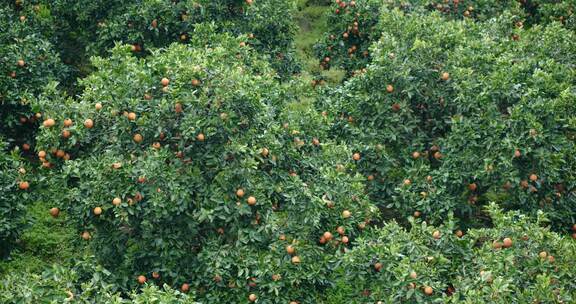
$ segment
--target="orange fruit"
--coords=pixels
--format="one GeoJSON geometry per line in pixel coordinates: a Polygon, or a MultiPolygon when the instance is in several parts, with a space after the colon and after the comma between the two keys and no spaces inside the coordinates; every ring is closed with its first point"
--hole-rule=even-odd
{"type": "Polygon", "coordinates": [[[434,239],[438,239],[442,236],[441,235],[440,231],[436,230],[435,230],[432,235],[434,239]]]}
{"type": "Polygon", "coordinates": [[[455,233],[456,236],[460,238],[461,237],[463,236],[463,232],[461,230],[457,230],[455,233]]]}
{"type": "Polygon", "coordinates": [[[542,259],[548,258],[547,257],[547,252],[545,251],[543,251],[539,253],[539,257],[542,259]]]}
{"type": "Polygon", "coordinates": [[[386,86],[386,90],[388,93],[392,93],[394,91],[394,87],[393,86],[389,84],[389,85],[386,86]]]}
{"type": "Polygon", "coordinates": [[[99,216],[102,212],[103,211],[101,207],[95,207],[93,210],[94,214],[97,216],[99,216]]]}
{"type": "Polygon", "coordinates": [[[501,243],[498,241],[494,241],[492,245],[493,249],[501,249],[502,247],[502,243],[501,243]]]}
{"type": "Polygon", "coordinates": [[[373,266],[376,271],[380,271],[381,270],[383,266],[382,263],[378,262],[373,265],[375,266],[373,266]]]}
{"type": "Polygon", "coordinates": [[[424,293],[429,296],[433,294],[433,290],[432,287],[428,286],[425,286],[424,289],[424,293]]]}
{"type": "Polygon", "coordinates": [[[417,151],[416,151],[412,153],[412,157],[415,159],[418,159],[420,157],[420,153],[417,151]]]}
{"type": "Polygon", "coordinates": [[[137,117],[135,113],[131,112],[129,114],[128,112],[127,118],[132,121],[136,120],[136,116],[137,117]]]}
{"type": "Polygon", "coordinates": [[[298,256],[294,256],[291,258],[291,262],[294,264],[298,264],[302,262],[301,261],[299,257],[298,256]]]}
{"type": "MultiPolygon", "coordinates": [[[[257,300],[257,296],[255,294],[251,294],[248,296],[248,300],[251,302],[255,302],[257,300]]],[[[253,0],[246,0],[247,2],[250,1],[250,2],[253,0]]]]}
{"type": "Polygon", "coordinates": [[[504,248],[508,248],[512,247],[513,244],[512,239],[508,238],[504,238],[503,242],[503,246],[504,248]]]}
{"type": "Polygon", "coordinates": [[[152,276],[154,279],[159,279],[160,278],[160,274],[158,272],[154,272],[153,271],[152,276]]]}
{"type": "Polygon", "coordinates": [[[121,204],[122,200],[119,198],[117,197],[112,200],[112,204],[115,206],[119,206],[121,204]]]}
{"type": "Polygon", "coordinates": [[[441,79],[444,81],[446,81],[450,79],[450,74],[447,72],[443,72],[441,76],[441,79]]]}
{"type": "Polygon", "coordinates": [[[205,137],[203,133],[199,133],[196,138],[197,138],[198,141],[204,141],[205,139],[205,137]]]}
{"type": "Polygon", "coordinates": [[[65,119],[64,121],[64,125],[65,127],[69,127],[72,126],[73,122],[71,119],[65,119]]]}
{"type": "Polygon", "coordinates": [[[183,284],[182,284],[181,288],[182,292],[186,292],[185,293],[189,291],[190,287],[189,284],[185,283],[183,284]]]}
{"type": "Polygon", "coordinates": [[[260,153],[263,157],[267,157],[269,153],[269,150],[267,148],[263,148],[260,153]]]}
{"type": "Polygon", "coordinates": [[[242,188],[239,188],[238,190],[237,188],[236,195],[237,196],[240,198],[242,198],[245,194],[244,190],[242,188]]]}
{"type": "Polygon", "coordinates": [[[344,218],[348,218],[352,215],[350,211],[346,210],[345,209],[342,213],[342,217],[344,218]]]}
{"type": "Polygon", "coordinates": [[[522,154],[521,153],[519,150],[515,150],[514,155],[514,157],[518,158],[521,157],[522,154]]]}
{"type": "Polygon", "coordinates": [[[19,59],[18,61],[17,59],[17,64],[19,67],[23,67],[25,65],[25,61],[23,59],[19,59]]]}
{"type": "Polygon", "coordinates": [[[471,191],[475,191],[477,188],[477,187],[476,183],[472,183],[468,185],[469,190],[471,191]]]}
{"type": "Polygon", "coordinates": [[[90,240],[91,238],[91,236],[89,232],[88,231],[84,231],[81,236],[84,240],[90,240]]]}
{"type": "Polygon", "coordinates": [[[343,236],[341,240],[343,242],[341,243],[347,244],[349,242],[349,238],[347,236],[343,236]]]}
{"type": "Polygon", "coordinates": [[[409,179],[405,179],[403,182],[404,185],[406,186],[410,186],[411,184],[411,180],[409,179]]]}
{"type": "Polygon", "coordinates": [[[137,280],[139,284],[144,284],[147,280],[147,278],[143,275],[139,275],[141,276],[138,276],[137,280]]]}
{"type": "Polygon", "coordinates": [[[193,79],[191,82],[192,85],[194,86],[198,86],[200,85],[200,81],[197,79],[193,79]]]}
{"type": "Polygon", "coordinates": [[[354,153],[352,158],[354,158],[352,159],[356,161],[360,160],[361,157],[359,153],[354,153]]]}
{"type": "Polygon", "coordinates": [[[176,113],[182,113],[183,111],[182,104],[180,103],[176,103],[174,109],[176,113]]]}
{"type": "Polygon", "coordinates": [[[55,120],[50,118],[43,121],[43,126],[47,128],[51,127],[55,125],[55,120]]]}
{"type": "Polygon", "coordinates": [[[29,185],[30,186],[28,182],[26,181],[21,181],[19,184],[19,189],[21,190],[25,190],[29,189],[29,185]]]}
{"type": "Polygon", "coordinates": [[[141,143],[143,141],[143,137],[142,135],[137,133],[137,135],[136,133],[133,137],[134,142],[139,143],[141,143]]]}
{"type": "Polygon", "coordinates": [[[295,249],[292,245],[288,245],[287,247],[286,245],[286,251],[289,255],[293,255],[295,253],[295,249]]]}
{"type": "Polygon", "coordinates": [[[103,107],[104,106],[100,103],[96,103],[95,105],[95,109],[98,111],[102,109],[103,107]]]}
{"type": "Polygon", "coordinates": [[[256,198],[252,196],[248,197],[247,201],[248,205],[253,206],[256,204],[256,198]]]}
{"type": "Polygon", "coordinates": [[[161,81],[161,85],[165,87],[169,85],[170,81],[168,78],[162,78],[161,81]]]}
{"type": "Polygon", "coordinates": [[[337,229],[337,231],[340,235],[344,235],[345,233],[345,228],[343,226],[339,226],[337,229]]]}
{"type": "Polygon", "coordinates": [[[51,216],[55,218],[58,217],[60,210],[58,208],[54,207],[55,208],[51,208],[49,212],[51,216]]]}
{"type": "Polygon", "coordinates": [[[331,233],[327,231],[323,233],[323,237],[328,241],[330,241],[333,237],[332,233],[331,233]]]}
{"type": "Polygon", "coordinates": [[[64,138],[69,138],[71,136],[71,132],[68,130],[62,130],[61,135],[64,138]]]}
{"type": "Polygon", "coordinates": [[[417,277],[417,273],[414,271],[412,271],[409,276],[411,277],[409,278],[416,279],[417,277]]]}
{"type": "Polygon", "coordinates": [[[89,119],[86,119],[84,122],[84,126],[89,129],[93,128],[94,124],[93,120],[89,119]]]}
{"type": "Polygon", "coordinates": [[[531,174],[529,177],[529,178],[532,182],[536,182],[538,180],[538,176],[535,174],[531,174]]]}

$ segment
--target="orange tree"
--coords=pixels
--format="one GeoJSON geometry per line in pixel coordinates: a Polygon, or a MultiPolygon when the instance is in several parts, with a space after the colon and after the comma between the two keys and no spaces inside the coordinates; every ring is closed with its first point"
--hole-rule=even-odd
{"type": "Polygon", "coordinates": [[[472,223],[482,221],[482,205],[489,201],[496,201],[507,207],[532,212],[542,209],[549,210],[555,229],[567,229],[574,221],[574,190],[576,185],[573,173],[576,160],[570,151],[574,149],[574,84],[574,52],[576,48],[574,33],[557,25],[527,29],[510,28],[505,20],[482,24],[444,20],[438,16],[413,18],[398,11],[392,11],[382,16],[382,39],[375,45],[374,62],[365,73],[351,79],[340,90],[319,99],[318,105],[333,119],[332,133],[334,137],[354,144],[363,156],[358,165],[364,174],[373,199],[396,215],[422,215],[432,220],[442,219],[451,210],[460,218],[470,219],[472,223]]]}
{"type": "Polygon", "coordinates": [[[379,19],[381,10],[397,8],[407,13],[418,15],[436,11],[448,20],[470,19],[482,22],[509,12],[510,26],[522,27],[537,24],[548,24],[555,21],[561,23],[570,29],[574,29],[576,17],[576,1],[553,1],[549,0],[531,1],[519,1],[513,0],[499,1],[485,0],[479,1],[463,0],[459,1],[401,0],[384,1],[372,0],[342,1],[334,1],[328,16],[328,24],[329,30],[315,47],[316,53],[322,67],[327,68],[334,66],[344,69],[349,76],[357,73],[369,63],[371,58],[370,46],[380,38],[381,31],[376,29],[379,19]]]}
{"type": "Polygon", "coordinates": [[[100,266],[95,266],[90,260],[91,256],[77,262],[74,267],[53,266],[44,270],[41,274],[29,273],[9,273],[0,280],[0,300],[4,303],[37,303],[41,302],[64,303],[70,302],[87,303],[110,303],[115,304],[128,303],[137,304],[152,303],[156,304],[167,303],[182,303],[195,304],[193,292],[184,293],[166,286],[159,287],[154,285],[148,285],[140,290],[127,292],[123,294],[113,285],[106,282],[113,274],[100,266]]]}
{"type": "Polygon", "coordinates": [[[372,219],[376,210],[367,202],[359,176],[346,173],[355,167],[352,150],[327,140],[328,121],[309,106],[290,101],[294,93],[278,84],[270,67],[238,38],[213,34],[203,27],[191,36],[193,48],[179,44],[154,53],[147,59],[139,59],[130,53],[130,46],[117,46],[109,59],[94,58],[95,72],[80,83],[86,88],[78,100],[65,100],[50,90],[37,102],[45,120],[54,120],[54,125],[42,125],[38,138],[38,153],[45,169],[43,181],[53,204],[76,224],[82,237],[88,241],[101,264],[118,275],[117,283],[134,288],[139,283],[167,283],[184,291],[195,289],[199,298],[207,302],[228,303],[258,299],[259,303],[311,302],[315,296],[309,289],[327,287],[328,264],[372,219]]]}
{"type": "Polygon", "coordinates": [[[66,75],[66,70],[53,46],[44,35],[50,33],[42,33],[43,19],[31,13],[19,11],[9,6],[0,7],[0,28],[4,29],[0,33],[0,119],[3,123],[0,129],[0,133],[12,144],[24,145],[23,148],[27,149],[31,139],[30,129],[32,131],[35,119],[32,115],[29,105],[30,101],[49,81],[60,79],[66,75]]]}
{"type": "Polygon", "coordinates": [[[7,151],[7,145],[2,141],[0,141],[0,237],[0,257],[4,257],[8,255],[27,223],[24,215],[25,203],[30,197],[30,188],[33,184],[33,180],[23,162],[19,159],[17,150],[10,152],[7,151]]]}
{"type": "MultiPolygon", "coordinates": [[[[149,54],[151,49],[166,46],[173,42],[189,43],[197,23],[214,23],[220,32],[228,32],[237,35],[246,34],[251,38],[245,42],[268,56],[273,66],[281,76],[288,76],[298,71],[299,67],[294,56],[293,39],[296,28],[291,16],[294,6],[293,1],[269,0],[227,0],[209,1],[205,0],[191,1],[149,0],[144,1],[134,0],[125,1],[103,0],[92,1],[84,0],[39,0],[38,6],[46,9],[53,17],[52,27],[59,29],[54,36],[61,47],[64,58],[73,61],[83,57],[78,55],[82,53],[82,48],[86,48],[86,55],[107,55],[107,51],[114,46],[115,42],[119,42],[133,45],[133,51],[142,54],[149,54]]],[[[83,66],[85,63],[79,61],[78,65],[83,66]]]]}
{"type": "Polygon", "coordinates": [[[491,228],[473,229],[462,233],[451,220],[438,228],[412,218],[408,230],[391,221],[380,228],[375,228],[361,238],[353,249],[342,256],[341,262],[334,270],[333,275],[336,288],[329,290],[325,303],[509,303],[517,301],[526,303],[539,302],[572,302],[576,297],[574,286],[575,273],[570,269],[575,260],[576,242],[570,238],[557,234],[544,227],[547,221],[543,214],[538,214],[536,221],[517,212],[505,213],[495,205],[491,205],[488,212],[495,225],[491,228]]]}

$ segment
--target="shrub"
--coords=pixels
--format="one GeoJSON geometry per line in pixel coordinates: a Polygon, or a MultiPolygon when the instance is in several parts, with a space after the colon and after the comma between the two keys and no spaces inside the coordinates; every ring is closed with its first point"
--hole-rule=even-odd
{"type": "Polygon", "coordinates": [[[40,31],[42,20],[35,13],[25,14],[20,14],[14,9],[10,7],[0,7],[0,28],[4,29],[0,33],[0,119],[3,123],[0,129],[0,134],[13,144],[30,143],[31,135],[29,131],[34,127],[29,124],[34,122],[29,104],[36,94],[40,93],[42,89],[49,81],[58,80],[65,76],[66,70],[53,46],[40,31]]]}
{"type": "Polygon", "coordinates": [[[33,178],[31,177],[23,163],[18,157],[16,151],[9,153],[7,150],[7,145],[2,141],[0,141],[0,257],[7,257],[28,221],[24,218],[25,203],[30,199],[29,188],[33,182],[33,178]]]}
{"type": "Polygon", "coordinates": [[[391,210],[394,215],[408,216],[416,212],[433,221],[443,219],[451,209],[459,218],[470,220],[472,224],[482,221],[482,205],[489,201],[497,201],[506,207],[533,213],[542,208],[549,211],[556,229],[564,229],[573,223],[574,180],[571,174],[576,163],[570,152],[574,147],[573,128],[574,105],[570,102],[574,97],[574,33],[557,25],[527,29],[510,29],[505,19],[480,25],[455,21],[448,22],[437,16],[413,18],[396,11],[385,15],[381,22],[383,34],[374,49],[374,62],[363,75],[353,78],[331,96],[319,101],[319,107],[327,111],[333,119],[332,136],[356,145],[363,157],[358,166],[368,179],[367,184],[373,199],[391,210]]]}
{"type": "Polygon", "coordinates": [[[250,44],[260,52],[268,56],[274,68],[283,76],[289,76],[300,69],[294,56],[293,39],[296,28],[291,16],[294,6],[293,1],[269,0],[252,1],[232,0],[208,1],[207,0],[191,1],[137,0],[121,1],[100,0],[96,1],[80,0],[65,0],[43,1],[56,18],[55,23],[58,28],[66,29],[57,37],[63,46],[64,57],[69,58],[78,53],[78,45],[86,48],[88,55],[107,55],[108,50],[117,42],[134,45],[134,51],[140,54],[150,54],[151,49],[165,47],[174,42],[189,43],[197,23],[214,23],[220,32],[227,32],[236,35],[246,35],[252,38],[245,42],[250,44]]]}
{"type": "Polygon", "coordinates": [[[9,274],[1,280],[0,291],[0,300],[4,303],[61,303],[65,302],[88,303],[112,303],[116,304],[125,303],[198,303],[193,300],[193,294],[185,294],[166,286],[159,287],[149,283],[138,292],[132,291],[124,296],[112,285],[105,282],[112,274],[107,270],[99,266],[93,266],[87,261],[80,261],[80,264],[70,269],[58,266],[47,269],[41,274],[27,273],[15,275],[9,274]]]}
{"type": "Polygon", "coordinates": [[[315,47],[316,53],[321,65],[325,68],[336,66],[346,70],[349,76],[359,73],[371,60],[370,46],[380,39],[383,26],[377,27],[381,14],[386,15],[388,10],[396,8],[410,14],[421,15],[436,11],[448,20],[470,19],[482,22],[503,15],[508,16],[511,26],[523,27],[539,24],[549,24],[555,21],[560,22],[570,29],[574,29],[575,19],[576,1],[572,0],[568,1],[517,1],[513,0],[499,1],[486,0],[480,1],[440,1],[418,0],[401,1],[393,0],[389,1],[371,0],[344,1],[336,0],[329,13],[328,24],[330,29],[318,43],[315,47]]]}
{"type": "Polygon", "coordinates": [[[381,228],[374,229],[357,241],[357,246],[342,256],[341,262],[334,270],[335,287],[327,295],[327,303],[395,303],[399,302],[410,303],[432,302],[456,303],[567,302],[573,301],[576,296],[573,288],[574,274],[570,266],[576,257],[574,251],[576,244],[573,240],[559,235],[542,226],[548,221],[541,213],[535,221],[517,212],[505,213],[494,205],[489,205],[489,213],[495,225],[491,228],[473,229],[461,233],[451,220],[441,227],[430,226],[423,222],[412,219],[410,228],[406,230],[392,221],[381,228]]]}
{"type": "Polygon", "coordinates": [[[49,91],[38,102],[44,116],[55,120],[55,127],[41,127],[37,149],[49,152],[42,160],[47,168],[46,188],[55,190],[49,195],[54,204],[67,212],[93,248],[100,263],[118,275],[120,286],[137,287],[137,276],[185,289],[197,289],[199,299],[209,302],[226,303],[244,301],[253,293],[264,302],[313,301],[315,294],[302,291],[327,286],[327,262],[346,246],[373,217],[376,211],[366,199],[359,176],[346,174],[343,169],[355,167],[351,150],[327,140],[328,121],[309,106],[285,100],[293,94],[278,84],[267,63],[259,59],[249,47],[239,47],[241,39],[196,31],[193,46],[173,45],[144,59],[134,57],[127,46],[117,46],[109,59],[94,58],[94,74],[80,82],[86,88],[77,101],[61,99],[49,91]],[[324,245],[318,241],[326,231],[335,236],[324,245]],[[296,251],[292,257],[285,248],[293,245],[296,251]],[[345,237],[335,233],[338,226],[345,230],[345,237]],[[72,132],[67,139],[62,137],[63,129],[72,132]],[[73,125],[64,128],[65,119],[71,119],[73,125]]]}

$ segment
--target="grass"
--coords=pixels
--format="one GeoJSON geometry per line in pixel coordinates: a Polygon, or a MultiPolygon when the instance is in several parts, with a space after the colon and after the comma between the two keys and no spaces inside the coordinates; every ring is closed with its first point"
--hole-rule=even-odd
{"type": "Polygon", "coordinates": [[[327,24],[326,12],[330,6],[325,2],[317,0],[297,0],[297,11],[295,16],[295,20],[299,27],[299,30],[295,38],[295,45],[297,49],[297,53],[302,63],[303,69],[308,75],[308,77],[320,77],[325,79],[330,84],[340,84],[345,74],[344,71],[333,68],[326,71],[321,69],[319,65],[319,60],[315,57],[313,48],[316,43],[328,29],[327,24]]]}
{"type": "Polygon", "coordinates": [[[62,215],[58,218],[52,218],[48,211],[50,207],[44,202],[38,202],[28,207],[27,215],[32,221],[32,225],[24,231],[18,246],[12,253],[10,258],[4,261],[0,261],[0,274],[29,272],[27,273],[41,273],[46,267],[56,263],[64,265],[73,257],[81,255],[82,251],[76,249],[82,246],[75,246],[79,239],[76,235],[73,227],[70,227],[66,220],[62,215]]]}

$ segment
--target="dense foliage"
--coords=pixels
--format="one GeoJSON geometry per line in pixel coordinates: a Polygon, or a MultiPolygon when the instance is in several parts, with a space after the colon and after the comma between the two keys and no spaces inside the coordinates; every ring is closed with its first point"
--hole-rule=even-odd
{"type": "Polygon", "coordinates": [[[416,212],[431,220],[443,219],[452,210],[459,218],[482,221],[482,205],[494,200],[507,207],[534,213],[538,210],[547,210],[556,228],[566,230],[575,220],[574,171],[576,160],[571,152],[574,148],[575,87],[576,37],[574,33],[557,25],[527,29],[509,28],[505,18],[489,23],[478,24],[446,21],[436,15],[413,18],[396,10],[384,14],[380,24],[382,37],[375,46],[373,64],[368,67],[367,72],[352,79],[330,97],[321,99],[319,105],[333,116],[333,136],[358,147],[363,158],[358,165],[368,178],[367,185],[374,200],[395,213],[406,216],[416,212]]]}
{"type": "MultiPolygon", "coordinates": [[[[316,46],[316,52],[322,67],[327,68],[334,66],[339,67],[347,71],[349,75],[358,74],[371,60],[370,45],[380,39],[382,32],[375,27],[379,22],[382,9],[386,10],[396,8],[416,16],[426,14],[430,12],[437,12],[447,20],[464,19],[483,21],[502,15],[507,16],[506,20],[513,26],[521,27],[558,22],[572,30],[576,29],[576,0],[562,1],[551,0],[529,1],[505,0],[501,1],[485,0],[480,1],[462,0],[439,1],[421,0],[361,0],[347,1],[335,0],[329,13],[328,22],[330,29],[316,46]]],[[[377,28],[385,28],[385,25],[381,25],[377,28]]]]}
{"type": "Polygon", "coordinates": [[[363,0],[354,1],[206,0],[13,0],[0,7],[0,303],[326,303],[576,303],[576,177],[576,62],[575,1],[363,0]],[[294,43],[297,20],[302,33],[316,33],[294,43]],[[315,49],[322,65],[315,66],[313,44],[321,38],[315,49]],[[305,17],[295,10],[308,9],[305,17]]]}
{"type": "Polygon", "coordinates": [[[11,7],[0,7],[0,53],[0,119],[3,123],[0,127],[0,135],[5,137],[11,142],[18,144],[30,143],[31,137],[30,131],[33,127],[34,119],[29,105],[30,101],[38,94],[49,81],[58,80],[65,76],[66,69],[60,60],[54,47],[41,30],[43,22],[38,13],[33,11],[29,14],[20,14],[11,7]]]}
{"type": "Polygon", "coordinates": [[[6,144],[0,140],[0,258],[7,256],[17,240],[27,222],[24,211],[27,203],[30,199],[29,189],[32,183],[30,175],[15,151],[11,154],[7,149],[6,144]]]}

